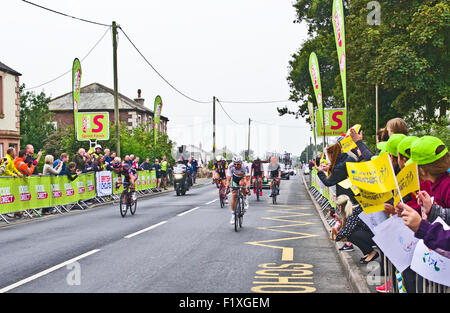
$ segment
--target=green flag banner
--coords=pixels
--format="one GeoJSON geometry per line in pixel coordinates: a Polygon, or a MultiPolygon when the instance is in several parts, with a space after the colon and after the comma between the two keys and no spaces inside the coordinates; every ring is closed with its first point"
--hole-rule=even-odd
{"type": "Polygon", "coordinates": [[[73,99],[74,117],[74,129],[77,129],[77,115],[79,107],[80,90],[81,82],[81,74],[82,74],[80,62],[78,58],[75,58],[73,62],[72,73],[72,95],[73,99]]]}
{"type": "Polygon", "coordinates": [[[344,18],[343,5],[342,0],[333,0],[332,14],[332,18],[335,38],[336,42],[337,54],[340,71],[342,86],[344,101],[345,105],[345,109],[347,109],[346,86],[346,65],[345,42],[345,37],[344,18]]]}
{"type": "Polygon", "coordinates": [[[159,129],[161,112],[162,106],[163,105],[161,97],[159,95],[155,98],[154,109],[154,143],[156,144],[158,133],[159,129]]]}
{"type": "MultiPolygon", "coordinates": [[[[325,136],[331,137],[334,136],[340,136],[346,132],[346,110],[341,108],[337,109],[325,109],[324,113],[325,121],[325,136]]],[[[316,124],[317,136],[324,136],[323,132],[322,119],[318,119],[316,113],[316,124]]]]}
{"type": "Polygon", "coordinates": [[[315,97],[316,99],[319,112],[319,119],[322,119],[323,108],[322,103],[322,93],[320,76],[318,58],[317,60],[317,56],[313,51],[310,55],[309,62],[309,70],[313,87],[315,93],[315,97]]]}
{"type": "Polygon", "coordinates": [[[109,112],[83,112],[77,114],[77,126],[76,131],[78,141],[101,140],[109,140],[109,112]]]}

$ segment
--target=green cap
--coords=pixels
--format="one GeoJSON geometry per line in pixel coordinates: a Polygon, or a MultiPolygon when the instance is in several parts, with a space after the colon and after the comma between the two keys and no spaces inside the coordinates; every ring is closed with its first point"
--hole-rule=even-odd
{"type": "Polygon", "coordinates": [[[386,151],[390,154],[396,157],[397,157],[397,150],[398,144],[407,136],[403,134],[392,134],[386,144],[386,151]]]}
{"type": "Polygon", "coordinates": [[[382,151],[386,151],[386,147],[387,141],[383,141],[385,142],[379,142],[376,147],[378,147],[376,148],[382,151]]]}
{"type": "Polygon", "coordinates": [[[410,149],[412,144],[415,140],[419,139],[419,137],[413,136],[407,136],[398,144],[397,148],[397,152],[406,157],[409,159],[411,158],[410,154],[407,153],[406,150],[410,149]]]}
{"type": "Polygon", "coordinates": [[[436,153],[436,149],[440,146],[445,146],[444,144],[439,138],[432,136],[424,136],[412,142],[411,149],[411,159],[405,164],[408,165],[413,162],[417,162],[419,166],[420,165],[424,165],[432,163],[438,160],[448,153],[448,149],[445,147],[444,150],[437,154],[436,153]]]}

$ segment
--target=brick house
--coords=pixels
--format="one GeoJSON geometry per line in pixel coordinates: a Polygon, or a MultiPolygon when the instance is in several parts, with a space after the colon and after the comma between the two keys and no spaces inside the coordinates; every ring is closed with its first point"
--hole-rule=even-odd
{"type": "Polygon", "coordinates": [[[20,135],[20,108],[19,77],[21,74],[1,62],[0,63],[0,157],[2,157],[6,154],[6,150],[10,147],[14,147],[16,151],[19,149],[21,136],[20,135]]]}
{"type": "MultiPolygon", "coordinates": [[[[109,112],[110,123],[115,123],[114,112],[114,90],[98,83],[93,83],[81,88],[79,108],[79,112],[109,112]]],[[[140,125],[144,125],[148,124],[147,130],[151,130],[153,123],[154,112],[144,105],[144,98],[141,98],[141,93],[139,88],[138,93],[138,97],[133,100],[119,93],[118,95],[119,115],[119,120],[126,123],[130,132],[136,127],[140,125]]],[[[74,124],[74,120],[72,92],[70,92],[53,99],[48,103],[49,109],[54,115],[55,128],[66,127],[74,124]]],[[[167,134],[167,126],[168,118],[161,115],[160,124],[159,132],[167,134]]]]}

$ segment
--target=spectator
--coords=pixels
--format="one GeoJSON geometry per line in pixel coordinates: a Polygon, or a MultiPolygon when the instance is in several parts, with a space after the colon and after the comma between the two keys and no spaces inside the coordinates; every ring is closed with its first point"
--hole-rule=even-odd
{"type": "Polygon", "coordinates": [[[128,155],[127,154],[124,158],[123,163],[131,164],[130,163],[130,156],[128,155]]]}
{"type": "Polygon", "coordinates": [[[8,163],[7,159],[5,158],[4,158],[0,160],[0,176],[4,176],[2,175],[4,174],[6,170],[6,166],[8,163]]]}
{"type": "Polygon", "coordinates": [[[62,170],[63,161],[59,161],[58,165],[54,168],[53,169],[54,157],[51,155],[46,155],[44,161],[45,163],[43,169],[43,175],[48,176],[55,176],[59,175],[62,170]]]}
{"type": "Polygon", "coordinates": [[[139,163],[140,159],[137,155],[133,161],[132,166],[133,169],[138,170],[139,170],[139,163]]]}
{"type": "Polygon", "coordinates": [[[93,169],[96,173],[98,171],[102,171],[106,170],[106,166],[104,160],[104,156],[100,155],[97,159],[94,159],[93,164],[93,169]]]}
{"type": "Polygon", "coordinates": [[[62,163],[62,167],[61,171],[59,175],[61,176],[66,175],[66,169],[69,158],[68,154],[66,153],[62,153],[60,156],[60,158],[54,161],[53,164],[53,168],[57,168],[56,167],[61,161],[62,163]]]}
{"type": "Polygon", "coordinates": [[[3,162],[6,162],[6,167],[4,172],[2,176],[24,177],[23,176],[23,174],[18,171],[14,164],[14,159],[16,155],[16,152],[14,148],[11,147],[7,149],[7,153],[5,157],[3,162]]]}
{"type": "Polygon", "coordinates": [[[149,158],[145,158],[147,159],[143,162],[142,163],[139,167],[142,171],[143,170],[147,171],[151,170],[152,166],[150,163],[150,159],[149,158]]]}
{"type": "Polygon", "coordinates": [[[82,170],[83,173],[90,172],[94,171],[94,161],[92,156],[88,153],[86,153],[85,156],[86,159],[85,166],[84,170],[82,170]]]}
{"type": "Polygon", "coordinates": [[[97,144],[94,149],[94,154],[93,152],[92,156],[94,159],[98,159],[101,155],[102,156],[101,152],[102,148],[101,145],[97,144]]]}
{"type": "Polygon", "coordinates": [[[33,171],[34,171],[35,165],[32,163],[27,164],[25,161],[27,157],[26,152],[26,150],[19,150],[19,155],[15,158],[14,163],[15,166],[18,170],[21,173],[25,176],[29,176],[32,175],[33,171]]]}
{"type": "Polygon", "coordinates": [[[71,182],[72,181],[73,181],[82,173],[81,170],[78,169],[75,162],[71,162],[68,164],[67,171],[67,176],[71,182]]]}
{"type": "Polygon", "coordinates": [[[38,175],[39,173],[37,168],[37,164],[39,163],[42,153],[40,150],[38,153],[38,157],[36,160],[33,156],[34,152],[34,148],[31,144],[27,144],[29,145],[26,145],[26,154],[27,156],[25,160],[25,163],[29,164],[32,163],[35,167],[33,173],[30,175],[38,175]]]}
{"type": "Polygon", "coordinates": [[[154,170],[156,171],[157,185],[157,190],[160,191],[161,177],[161,166],[158,159],[155,159],[155,163],[151,165],[152,170],[154,170]]]}
{"type": "Polygon", "coordinates": [[[167,182],[168,168],[170,165],[167,160],[165,155],[162,156],[161,169],[161,174],[163,182],[164,190],[167,190],[167,182]]]}
{"type": "Polygon", "coordinates": [[[194,185],[196,181],[196,178],[199,166],[197,160],[193,157],[191,160],[191,165],[193,169],[192,175],[194,176],[192,176],[193,182],[194,185]]]}
{"type": "Polygon", "coordinates": [[[133,165],[133,164],[135,157],[132,153],[129,157],[128,162],[131,168],[133,165]]]}
{"type": "Polygon", "coordinates": [[[84,148],[80,148],[77,153],[74,157],[73,161],[76,165],[76,168],[81,171],[84,171],[86,167],[86,160],[85,156],[86,152],[84,148]]]}
{"type": "Polygon", "coordinates": [[[388,133],[389,138],[390,137],[394,134],[401,134],[408,135],[408,128],[407,124],[403,119],[399,118],[395,118],[388,121],[385,128],[388,133]]]}

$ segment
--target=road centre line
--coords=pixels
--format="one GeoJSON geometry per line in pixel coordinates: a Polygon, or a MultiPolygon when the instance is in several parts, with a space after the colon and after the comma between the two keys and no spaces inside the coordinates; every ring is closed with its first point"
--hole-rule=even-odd
{"type": "Polygon", "coordinates": [[[101,249],[94,249],[77,257],[73,258],[58,265],[52,267],[46,270],[40,272],[34,275],[22,280],[4,288],[0,289],[0,293],[4,293],[9,291],[18,287],[48,274],[61,268],[65,266],[73,263],[88,256],[98,252],[101,249]]]}
{"type": "Polygon", "coordinates": [[[208,205],[215,202],[219,200],[220,199],[215,199],[211,201],[206,203],[206,205],[208,205]]]}
{"type": "Polygon", "coordinates": [[[194,208],[189,210],[181,213],[176,216],[182,216],[186,214],[196,210],[200,208],[201,207],[196,207],[194,208]]]}
{"type": "Polygon", "coordinates": [[[126,236],[124,238],[128,239],[145,232],[155,228],[164,224],[168,222],[166,221],[164,221],[157,224],[151,226],[147,228],[143,229],[139,231],[126,236]]]}

